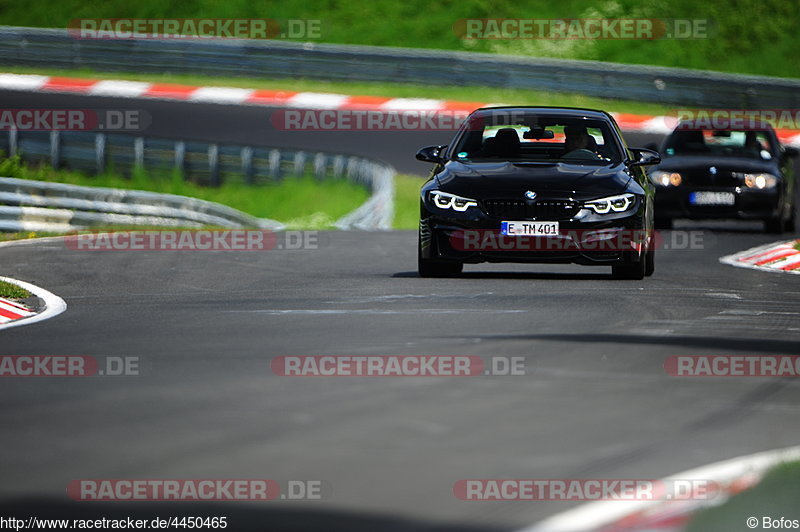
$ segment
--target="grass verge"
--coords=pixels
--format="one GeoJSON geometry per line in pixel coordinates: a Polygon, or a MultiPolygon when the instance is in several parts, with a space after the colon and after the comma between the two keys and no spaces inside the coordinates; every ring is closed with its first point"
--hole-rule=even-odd
{"type": "Polygon", "coordinates": [[[0,280],[0,297],[4,298],[13,299],[21,299],[26,298],[31,296],[30,292],[14,284],[10,283],[0,280]]]}
{"type": "Polygon", "coordinates": [[[785,528],[776,526],[772,527],[763,527],[762,517],[767,516],[773,519],[778,519],[782,516],[791,519],[798,519],[797,505],[800,500],[800,461],[782,464],[770,471],[757,486],[734,496],[723,505],[700,512],[691,521],[685,532],[725,532],[748,529],[747,520],[755,516],[758,522],[757,527],[748,528],[785,528]]]}
{"type": "Polygon", "coordinates": [[[417,229],[419,224],[419,196],[420,188],[426,180],[417,176],[398,174],[395,179],[395,195],[394,216],[393,229],[417,229]]]}

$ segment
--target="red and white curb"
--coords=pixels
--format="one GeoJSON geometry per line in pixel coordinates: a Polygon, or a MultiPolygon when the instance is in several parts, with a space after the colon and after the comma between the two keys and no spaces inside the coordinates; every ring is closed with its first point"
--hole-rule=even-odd
{"type": "MultiPolygon", "coordinates": [[[[324,110],[433,111],[468,112],[481,107],[495,106],[500,104],[482,102],[468,102],[419,98],[394,98],[371,96],[358,96],[330,93],[238,88],[233,87],[195,86],[177,84],[134,81],[85,79],[53,76],[0,73],[0,90],[8,90],[67,93],[98,96],[153,99],[175,101],[237,105],[257,105],[324,110]]],[[[670,116],[654,116],[623,113],[612,113],[622,130],[629,132],[669,134],[677,124],[677,118],[670,116]]],[[[778,129],[777,133],[782,143],[800,147],[800,130],[778,129]]]]}
{"type": "Polygon", "coordinates": [[[586,504],[544,520],[519,532],[682,532],[694,514],[704,508],[721,505],[734,495],[756,485],[770,469],[784,462],[800,460],[800,446],[764,452],[719,462],[673,475],[662,480],[663,484],[685,480],[710,481],[720,488],[718,495],[709,499],[634,501],[601,501],[586,504]]]}
{"type": "Polygon", "coordinates": [[[796,246],[800,245],[800,240],[773,243],[753,248],[731,255],[726,256],[719,259],[721,263],[733,266],[767,271],[800,274],[800,250],[796,246]]]}
{"type": "Polygon", "coordinates": [[[63,299],[50,292],[32,284],[22,281],[5,277],[0,277],[1,281],[17,285],[43,300],[44,304],[44,309],[40,312],[36,313],[15,302],[0,298],[0,330],[21,325],[27,325],[45,320],[53,317],[65,311],[67,306],[63,299]]]}
{"type": "Polygon", "coordinates": [[[0,325],[31,316],[35,314],[33,311],[11,300],[0,298],[0,325]]]}

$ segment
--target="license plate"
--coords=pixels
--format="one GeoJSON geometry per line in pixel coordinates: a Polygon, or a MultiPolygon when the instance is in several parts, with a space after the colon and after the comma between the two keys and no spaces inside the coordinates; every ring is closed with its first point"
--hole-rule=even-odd
{"type": "Polygon", "coordinates": [[[703,191],[699,192],[694,192],[690,194],[689,199],[690,204],[695,205],[721,205],[730,206],[735,204],[735,195],[731,192],[722,192],[703,191]]]}
{"type": "Polygon", "coordinates": [[[511,236],[554,236],[559,234],[559,222],[553,222],[513,221],[501,221],[501,234],[511,236]]]}

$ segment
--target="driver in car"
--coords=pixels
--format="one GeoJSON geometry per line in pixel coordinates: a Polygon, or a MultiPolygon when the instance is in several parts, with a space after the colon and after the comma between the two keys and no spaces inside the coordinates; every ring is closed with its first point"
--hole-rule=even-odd
{"type": "Polygon", "coordinates": [[[564,129],[565,137],[564,152],[560,158],[598,159],[598,154],[593,151],[590,147],[594,144],[593,139],[588,133],[586,128],[582,126],[566,126],[564,129]]]}

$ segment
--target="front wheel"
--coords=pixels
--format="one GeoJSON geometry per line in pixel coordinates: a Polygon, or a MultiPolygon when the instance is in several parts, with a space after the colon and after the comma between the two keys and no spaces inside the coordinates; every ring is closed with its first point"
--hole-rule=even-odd
{"type": "Polygon", "coordinates": [[[668,230],[673,229],[673,220],[670,218],[662,218],[656,217],[654,221],[654,225],[655,229],[668,230]]]}
{"type": "MultiPolygon", "coordinates": [[[[654,261],[655,263],[655,249],[650,249],[646,252],[645,259],[645,276],[652,276],[654,272],[655,266],[654,261]]],[[[650,245],[652,246],[652,242],[650,245]]]]}
{"type": "Polygon", "coordinates": [[[647,272],[647,253],[637,261],[626,261],[620,264],[612,266],[612,276],[617,279],[636,280],[643,280],[647,272]]]}
{"type": "Polygon", "coordinates": [[[463,271],[463,263],[457,262],[440,261],[436,260],[423,258],[421,250],[421,243],[418,243],[418,272],[420,276],[424,278],[433,277],[446,277],[458,275],[463,271]]]}
{"type": "Polygon", "coordinates": [[[765,220],[764,224],[764,228],[765,232],[778,235],[783,233],[786,226],[785,221],[780,217],[772,218],[765,220]]]}
{"type": "Polygon", "coordinates": [[[791,209],[789,218],[785,222],[784,230],[787,232],[794,233],[796,226],[796,207],[794,204],[791,209]]]}

